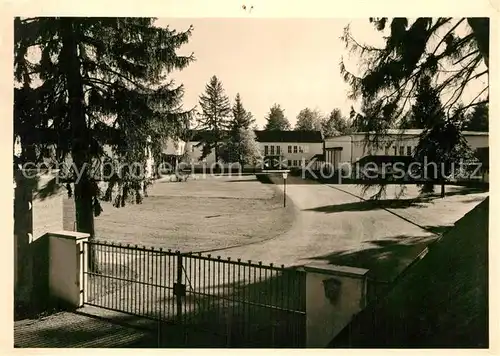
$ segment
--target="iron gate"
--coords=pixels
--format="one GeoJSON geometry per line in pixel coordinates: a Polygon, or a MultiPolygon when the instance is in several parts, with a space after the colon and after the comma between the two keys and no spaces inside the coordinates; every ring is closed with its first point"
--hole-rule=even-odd
{"type": "Polygon", "coordinates": [[[204,347],[302,347],[305,343],[305,272],[296,269],[251,262],[191,253],[101,242],[85,242],[83,252],[89,263],[84,268],[84,304],[118,311],[154,321],[160,334],[158,346],[167,346],[174,338],[181,346],[204,347]]]}

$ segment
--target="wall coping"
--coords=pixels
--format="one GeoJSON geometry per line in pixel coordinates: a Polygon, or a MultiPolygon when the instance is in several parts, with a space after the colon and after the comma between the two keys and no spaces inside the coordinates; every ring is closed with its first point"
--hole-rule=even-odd
{"type": "Polygon", "coordinates": [[[353,267],[348,266],[334,265],[323,263],[311,263],[303,266],[305,272],[312,272],[331,275],[339,275],[355,277],[361,278],[366,276],[369,271],[368,269],[353,267]]]}
{"type": "Polygon", "coordinates": [[[46,233],[52,237],[53,237],[69,239],[72,239],[77,241],[87,239],[91,236],[89,235],[91,234],[72,231],[67,231],[63,230],[63,231],[50,232],[46,233]]]}

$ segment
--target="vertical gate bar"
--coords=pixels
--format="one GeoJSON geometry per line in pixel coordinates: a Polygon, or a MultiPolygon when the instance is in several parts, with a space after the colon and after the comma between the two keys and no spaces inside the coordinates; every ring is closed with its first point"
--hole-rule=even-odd
{"type": "Polygon", "coordinates": [[[127,283],[124,279],[126,279],[125,274],[125,267],[122,256],[123,251],[123,247],[121,241],[120,243],[119,241],[117,250],[118,254],[117,258],[118,260],[119,277],[123,279],[121,280],[119,281],[119,285],[118,298],[120,302],[120,310],[126,312],[126,302],[123,297],[124,287],[125,289],[127,283]]]}
{"type": "Polygon", "coordinates": [[[149,279],[149,257],[150,253],[149,249],[146,248],[146,246],[143,246],[144,256],[144,273],[143,271],[144,278],[142,286],[143,290],[143,314],[144,316],[148,316],[149,310],[149,306],[150,308],[148,301],[149,285],[148,286],[149,279]]]}
{"type": "Polygon", "coordinates": [[[187,270],[189,267],[190,260],[189,255],[184,255],[184,260],[183,267],[182,272],[183,270],[183,281],[186,288],[185,290],[186,292],[186,297],[185,297],[183,305],[184,308],[183,315],[185,323],[187,320],[188,314],[187,290],[189,281],[188,280],[188,275],[187,270]]]}
{"type": "Polygon", "coordinates": [[[290,292],[289,296],[291,308],[292,311],[290,312],[289,313],[291,317],[291,325],[292,331],[291,331],[293,346],[295,346],[296,342],[296,316],[295,309],[296,311],[295,304],[295,298],[292,297],[292,295],[296,295],[296,275],[294,271],[290,271],[290,278],[292,282],[291,285],[292,288],[290,292]]]}
{"type": "Polygon", "coordinates": [[[87,294],[88,268],[88,262],[87,264],[88,259],[86,258],[88,255],[86,251],[87,247],[87,242],[83,240],[82,244],[83,262],[82,260],[83,280],[83,291],[82,296],[84,305],[87,301],[87,294]]]}
{"type": "Polygon", "coordinates": [[[141,279],[141,272],[139,269],[139,246],[135,244],[135,249],[133,250],[134,256],[134,270],[137,276],[137,277],[134,282],[134,286],[133,290],[134,294],[134,314],[139,314],[138,309],[139,302],[138,283],[141,279]]]}
{"type": "MultiPolygon", "coordinates": [[[[213,264],[216,264],[217,274],[217,290],[216,294],[217,312],[217,317],[219,318],[218,323],[218,325],[220,325],[221,305],[221,298],[220,293],[221,285],[220,281],[221,273],[220,268],[221,270],[221,266],[220,262],[221,256],[217,256],[217,261],[213,264]]],[[[214,270],[215,272],[215,267],[214,270]]]]}
{"type": "MultiPolygon", "coordinates": [[[[258,291],[254,291],[255,289],[255,285],[257,285],[257,267],[253,266],[253,282],[250,286],[250,289],[249,289],[252,293],[252,302],[256,303],[257,302],[258,302],[256,294],[258,294],[258,291]]],[[[260,308],[258,306],[254,306],[252,309],[252,319],[254,320],[254,330],[258,328],[258,324],[256,326],[255,323],[258,323],[256,316],[258,316],[258,313],[260,308]]]]}
{"type": "Polygon", "coordinates": [[[96,295],[96,282],[95,267],[96,267],[94,262],[97,260],[97,248],[95,244],[92,244],[89,246],[91,249],[89,256],[90,258],[90,265],[89,265],[92,275],[92,301],[95,305],[96,299],[95,301],[96,295]]]}
{"type": "MultiPolygon", "coordinates": [[[[116,246],[116,251],[117,269],[118,275],[116,275],[120,278],[123,278],[124,271],[123,268],[124,267],[121,260],[121,242],[119,242],[117,248],[116,246]]],[[[116,292],[119,305],[119,310],[121,311],[125,311],[125,304],[122,297],[122,290],[125,284],[126,283],[122,280],[118,280],[117,287],[118,285],[117,290],[116,292]]]]}
{"type": "Polygon", "coordinates": [[[227,306],[227,315],[228,319],[226,323],[227,324],[226,337],[226,345],[230,348],[232,339],[231,339],[233,323],[233,315],[232,290],[233,286],[231,282],[231,276],[234,280],[234,278],[231,272],[231,268],[232,266],[230,257],[227,258],[228,264],[227,287],[227,306]]]}
{"type": "Polygon", "coordinates": [[[173,311],[172,313],[173,307],[172,303],[174,303],[175,298],[173,295],[173,291],[172,286],[173,288],[172,269],[172,253],[170,249],[168,249],[168,268],[166,272],[166,280],[168,287],[168,289],[166,289],[166,295],[168,292],[168,301],[169,299],[168,308],[168,318],[172,317],[173,311]]]}
{"type": "Polygon", "coordinates": [[[147,275],[146,267],[147,255],[147,251],[144,245],[141,250],[143,255],[142,260],[141,268],[142,274],[141,272],[142,278],[142,282],[140,286],[141,290],[141,299],[142,309],[141,316],[145,316],[146,300],[145,294],[146,292],[146,273],[147,275]]]}
{"type": "Polygon", "coordinates": [[[143,293],[144,271],[144,252],[141,247],[139,247],[138,254],[138,263],[139,275],[138,273],[139,278],[139,282],[137,285],[138,311],[138,315],[143,315],[144,302],[143,301],[143,293]]]}
{"type": "Polygon", "coordinates": [[[156,254],[155,248],[153,247],[151,248],[150,257],[150,264],[151,264],[150,268],[151,274],[150,283],[150,299],[151,307],[150,316],[154,318],[156,318],[156,302],[154,296],[157,283],[156,278],[154,266],[156,254]]]}
{"type": "Polygon", "coordinates": [[[118,277],[120,272],[117,265],[116,258],[117,257],[116,252],[117,248],[115,243],[113,243],[110,248],[109,258],[109,262],[111,265],[111,273],[106,275],[106,283],[114,282],[118,282],[113,285],[114,289],[111,289],[111,298],[110,296],[111,301],[112,309],[116,309],[120,310],[119,307],[117,297],[118,293],[118,289],[117,285],[122,282],[118,280],[113,280],[113,277],[118,277]]]}
{"type": "MultiPolygon", "coordinates": [[[[176,278],[178,289],[182,282],[182,257],[179,251],[176,252],[177,258],[177,280],[176,278]]],[[[179,294],[179,290],[177,290],[175,294],[176,294],[176,303],[177,311],[176,309],[177,315],[177,319],[179,323],[182,323],[182,302],[181,298],[179,294]]]]}
{"type": "Polygon", "coordinates": [[[156,266],[156,274],[158,277],[158,289],[157,293],[158,313],[157,337],[157,346],[159,349],[162,345],[161,338],[162,340],[162,322],[163,318],[162,311],[162,304],[163,302],[161,297],[162,295],[162,288],[163,284],[162,275],[162,269],[163,251],[161,247],[159,248],[158,263],[156,266]]]}
{"type": "Polygon", "coordinates": [[[161,281],[159,278],[159,269],[158,271],[159,264],[161,257],[161,249],[155,256],[154,261],[155,259],[155,282],[156,286],[154,292],[155,310],[155,314],[158,318],[160,317],[159,310],[160,305],[159,304],[160,302],[158,297],[159,293],[159,286],[161,285],[161,281]]]}
{"type": "Polygon", "coordinates": [[[213,280],[212,278],[213,284],[213,296],[212,300],[214,305],[213,305],[215,308],[215,303],[217,303],[216,295],[217,295],[216,275],[216,262],[215,258],[212,262],[213,280]]]}
{"type": "Polygon", "coordinates": [[[128,280],[126,285],[127,285],[125,292],[125,296],[127,308],[127,312],[130,313],[132,312],[132,308],[131,304],[133,300],[131,297],[131,289],[133,278],[134,271],[133,271],[131,263],[133,259],[130,258],[131,249],[130,248],[130,244],[126,244],[126,249],[124,249],[124,256],[125,264],[127,267],[126,271],[127,279],[128,280]]]}
{"type": "MultiPolygon", "coordinates": [[[[113,241],[112,243],[108,250],[108,259],[111,265],[111,271],[109,275],[107,273],[105,279],[105,283],[114,282],[118,280],[113,280],[112,278],[117,276],[118,275],[118,271],[116,259],[116,245],[113,241]],[[107,276],[111,276],[111,278],[109,277],[107,276]]],[[[116,309],[115,310],[119,309],[119,307],[117,297],[117,288],[116,287],[111,290],[111,298],[112,309],[116,309]]]]}
{"type": "MultiPolygon", "coordinates": [[[[104,258],[105,260],[105,246],[107,245],[101,245],[100,248],[100,253],[97,265],[98,265],[98,269],[100,274],[99,277],[100,284],[99,285],[99,297],[103,296],[104,281],[102,280],[104,279],[103,275],[103,271],[105,263],[104,258]]],[[[104,299],[105,302],[106,298],[101,298],[101,302],[104,299]]]]}
{"type": "Polygon", "coordinates": [[[213,300],[212,299],[212,293],[213,283],[211,283],[211,258],[210,260],[211,256],[209,253],[207,257],[210,259],[205,261],[205,262],[208,267],[207,273],[208,271],[206,286],[207,294],[207,310],[211,305],[213,300]]]}
{"type": "Polygon", "coordinates": [[[195,259],[191,252],[189,258],[190,259],[189,268],[189,287],[185,288],[189,288],[190,298],[190,306],[188,310],[190,316],[194,316],[194,312],[196,309],[196,305],[197,299],[194,288],[195,280],[196,276],[193,272],[193,265],[197,264],[195,259]]]}
{"type": "Polygon", "coordinates": [[[244,313],[242,313],[242,305],[243,303],[241,299],[241,259],[238,258],[237,261],[238,262],[237,269],[237,275],[238,273],[237,280],[238,281],[237,288],[237,293],[236,297],[238,300],[238,311],[237,309],[238,315],[239,324],[240,328],[238,330],[241,336],[242,331],[241,328],[244,328],[246,321],[244,317],[244,313]]]}
{"type": "MultiPolygon", "coordinates": [[[[250,286],[252,285],[251,272],[251,260],[248,260],[248,282],[246,282],[246,284],[244,288],[245,292],[245,300],[252,302],[251,301],[250,286]]],[[[245,333],[245,342],[249,341],[249,332],[250,332],[253,321],[253,306],[250,304],[248,304],[248,327],[245,333]]]]}
{"type": "Polygon", "coordinates": [[[248,312],[249,308],[247,303],[246,294],[246,286],[247,282],[246,280],[247,276],[246,269],[246,265],[243,261],[243,264],[239,267],[243,269],[242,274],[243,272],[243,282],[240,278],[240,293],[241,291],[240,297],[242,301],[242,314],[244,318],[243,327],[243,340],[245,344],[243,345],[248,346],[246,343],[247,341],[247,330],[249,326],[249,317],[248,312]]]}
{"type": "MultiPolygon", "coordinates": [[[[201,259],[198,259],[198,278],[197,283],[195,287],[198,292],[198,293],[202,293],[203,291],[204,290],[200,288],[202,279],[204,282],[205,276],[205,271],[203,271],[203,275],[202,277],[201,270],[201,259]]],[[[201,306],[202,306],[204,302],[203,300],[203,296],[200,294],[199,295],[199,299],[201,306]]],[[[203,310],[199,310],[196,312],[201,314],[199,315],[203,315],[200,313],[203,313],[203,310]]],[[[199,253],[198,256],[201,256],[201,253],[199,253]]]]}
{"type": "Polygon", "coordinates": [[[236,283],[235,276],[235,270],[236,266],[233,262],[231,265],[233,269],[233,273],[231,273],[232,278],[232,282],[230,279],[231,285],[231,291],[230,289],[231,297],[231,335],[229,336],[232,336],[234,324],[236,319],[234,314],[235,310],[235,288],[236,290],[235,281],[236,283]]]}
{"type": "Polygon", "coordinates": [[[153,315],[153,309],[154,303],[152,299],[152,285],[154,281],[153,279],[152,266],[152,262],[154,247],[150,247],[152,248],[148,248],[147,271],[146,297],[147,309],[147,315],[150,317],[154,316],[153,315]]]}

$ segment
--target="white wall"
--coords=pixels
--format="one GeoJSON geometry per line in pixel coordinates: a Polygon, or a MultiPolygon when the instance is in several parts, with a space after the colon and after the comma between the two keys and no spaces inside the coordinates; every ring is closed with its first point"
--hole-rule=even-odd
{"type": "Polygon", "coordinates": [[[467,135],[466,133],[465,137],[468,143],[472,150],[474,150],[481,147],[489,147],[489,135],[467,135]]]}
{"type": "MultiPolygon", "coordinates": [[[[408,146],[413,151],[418,144],[419,138],[417,134],[399,135],[387,135],[379,140],[381,144],[378,149],[372,146],[365,146],[364,142],[365,138],[365,134],[353,134],[355,135],[341,136],[325,139],[325,150],[336,148],[342,148],[340,159],[340,163],[347,163],[351,164],[357,161],[367,155],[408,155],[408,146]],[[403,147],[403,152],[399,151],[403,147]]],[[[487,134],[468,133],[464,131],[464,136],[472,150],[481,147],[489,147],[487,134]]]]}
{"type": "Polygon", "coordinates": [[[318,143],[288,142],[259,142],[259,145],[262,155],[265,155],[265,146],[268,146],[268,151],[267,155],[278,155],[278,148],[279,146],[281,156],[288,161],[292,161],[291,166],[300,166],[302,159],[309,161],[314,155],[323,153],[323,142],[318,143]],[[289,153],[289,146],[291,146],[291,153],[289,153]],[[271,147],[275,148],[273,153],[271,147]],[[293,163],[297,160],[296,165],[293,163]],[[295,147],[298,149],[295,152],[295,147]]]}

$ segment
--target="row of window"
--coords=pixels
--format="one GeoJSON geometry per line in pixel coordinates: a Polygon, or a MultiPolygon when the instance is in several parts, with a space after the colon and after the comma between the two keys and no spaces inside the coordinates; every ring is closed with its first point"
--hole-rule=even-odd
{"type": "Polygon", "coordinates": [[[301,161],[303,160],[288,160],[288,164],[287,162],[288,167],[306,166],[308,165],[309,161],[307,160],[301,161]]]}
{"type": "MultiPolygon", "coordinates": [[[[403,155],[411,156],[413,152],[413,147],[411,146],[394,146],[392,147],[395,156],[399,155],[400,156],[405,156],[403,155]]],[[[386,147],[385,154],[388,155],[389,153],[389,147],[386,147]]]]}
{"type": "MultiPolygon", "coordinates": [[[[309,149],[310,148],[306,145],[302,146],[303,145],[288,145],[287,150],[288,153],[308,153],[309,149]]],[[[280,146],[266,145],[264,147],[264,155],[277,155],[281,154],[281,148],[280,146]]]]}

